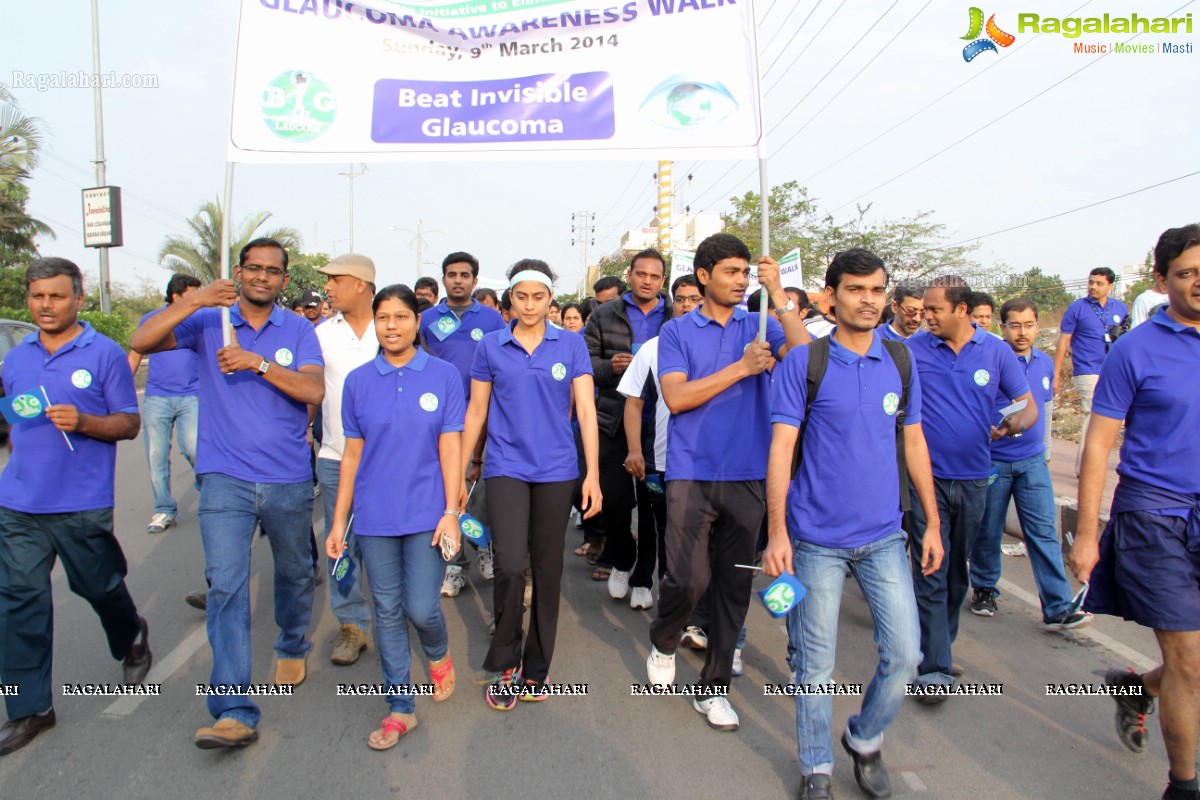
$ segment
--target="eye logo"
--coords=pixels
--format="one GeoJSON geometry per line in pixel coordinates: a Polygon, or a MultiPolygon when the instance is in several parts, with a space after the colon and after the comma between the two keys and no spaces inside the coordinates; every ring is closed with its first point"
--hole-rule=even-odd
{"type": "Polygon", "coordinates": [[[700,126],[718,122],[739,110],[739,106],[729,91],[718,81],[705,81],[691,75],[677,74],[664,80],[652,89],[643,101],[639,109],[649,120],[663,127],[678,130],[694,129],[700,126]]]}
{"type": "Polygon", "coordinates": [[[969,12],[970,26],[967,34],[959,38],[971,41],[963,48],[963,58],[967,63],[985,51],[998,52],[997,45],[1001,47],[1007,47],[1015,43],[1015,37],[999,28],[995,21],[995,15],[988,17],[985,25],[983,11],[977,7],[970,7],[969,12]],[[979,37],[986,31],[986,38],[979,37]]]}

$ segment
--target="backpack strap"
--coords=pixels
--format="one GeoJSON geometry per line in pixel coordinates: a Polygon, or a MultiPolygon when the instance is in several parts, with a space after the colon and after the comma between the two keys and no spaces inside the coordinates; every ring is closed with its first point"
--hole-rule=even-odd
{"type": "Polygon", "coordinates": [[[881,340],[899,372],[902,384],[902,392],[900,404],[896,414],[896,447],[897,463],[902,511],[909,512],[911,506],[909,481],[904,440],[904,426],[910,393],[911,375],[911,354],[907,345],[903,342],[891,340],[881,340]]]}
{"type": "Polygon", "coordinates": [[[811,414],[811,409],[829,363],[830,341],[828,337],[820,337],[811,342],[808,347],[808,360],[806,378],[806,385],[807,391],[804,418],[801,423],[794,451],[792,465],[792,477],[795,478],[803,458],[803,439],[811,414]]]}

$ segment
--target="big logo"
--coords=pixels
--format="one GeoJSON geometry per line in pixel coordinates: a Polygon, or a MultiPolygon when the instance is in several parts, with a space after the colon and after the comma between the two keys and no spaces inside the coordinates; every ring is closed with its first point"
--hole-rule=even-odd
{"type": "Polygon", "coordinates": [[[976,57],[984,52],[998,52],[997,45],[1001,47],[1007,47],[1015,43],[1015,37],[999,28],[995,21],[995,14],[988,17],[985,25],[984,18],[984,12],[979,7],[969,7],[969,30],[961,39],[970,41],[963,49],[963,57],[966,62],[970,62],[976,57]],[[986,32],[985,38],[980,36],[986,32]]]}

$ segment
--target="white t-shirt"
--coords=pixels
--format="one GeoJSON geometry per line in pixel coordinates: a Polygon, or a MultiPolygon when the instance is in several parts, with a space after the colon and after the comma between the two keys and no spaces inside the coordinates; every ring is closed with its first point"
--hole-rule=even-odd
{"type": "Polygon", "coordinates": [[[1151,316],[1151,312],[1158,306],[1169,301],[1167,295],[1160,293],[1153,289],[1149,289],[1138,295],[1134,301],[1129,316],[1131,329],[1146,321],[1151,316]]]}
{"type": "Polygon", "coordinates": [[[346,378],[352,370],[373,360],[380,350],[373,319],[368,325],[361,339],[356,336],[352,327],[340,313],[318,325],[315,330],[322,352],[324,363],[325,395],[322,404],[322,445],[317,457],[340,461],[344,452],[345,440],[341,414],[343,389],[346,378]]]}
{"type": "Polygon", "coordinates": [[[821,338],[830,335],[834,328],[836,326],[822,316],[817,316],[804,321],[803,323],[813,338],[821,338]]]}
{"type": "Polygon", "coordinates": [[[617,388],[620,393],[627,397],[640,397],[648,376],[653,379],[658,396],[655,409],[655,436],[653,461],[656,470],[662,472],[666,471],[667,433],[670,411],[662,397],[662,392],[658,374],[658,348],[659,338],[655,337],[641,345],[622,377],[617,388]]]}

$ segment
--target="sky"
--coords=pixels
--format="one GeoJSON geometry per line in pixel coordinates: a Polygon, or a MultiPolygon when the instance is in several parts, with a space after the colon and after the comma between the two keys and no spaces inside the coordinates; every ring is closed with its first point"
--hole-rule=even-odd
{"type": "MultiPolygon", "coordinates": [[[[928,211],[946,227],[948,242],[979,241],[978,260],[1020,272],[1035,266],[1074,281],[1095,267],[1140,264],[1162,230],[1200,219],[1200,102],[1200,4],[1192,0],[1026,0],[981,9],[1014,34],[1018,12],[1035,12],[1044,17],[1195,16],[1192,34],[1144,34],[1134,42],[1187,44],[1191,54],[1080,54],[1072,44],[1120,41],[1129,36],[1020,33],[1012,46],[963,61],[969,4],[941,0],[758,0],[755,5],[770,183],[798,180],[839,221],[854,217],[856,205],[870,205],[869,219],[894,219],[928,211]]],[[[154,258],[167,235],[186,233],[185,220],[223,189],[238,22],[237,2],[195,3],[99,0],[102,72],[156,76],[157,88],[105,89],[103,99],[107,183],[123,187],[125,246],[111,250],[112,282],[163,287],[170,275],[154,258]]],[[[354,249],[375,259],[382,284],[417,279],[417,251],[411,247],[419,224],[426,234],[424,274],[437,274],[442,256],[457,249],[475,253],[493,285],[518,258],[542,258],[560,274],[559,291],[574,291],[584,255],[572,242],[571,212],[595,213],[595,255],[612,251],[625,231],[651,222],[656,161],[428,161],[370,165],[354,182],[354,249]]],[[[92,90],[19,88],[16,79],[43,73],[92,71],[91,21],[87,3],[7,3],[0,52],[0,82],[10,85],[24,113],[41,118],[47,130],[45,156],[30,180],[29,212],[55,229],[58,238],[40,242],[41,253],[71,258],[94,275],[98,256],[82,246],[80,189],[94,185],[95,134],[92,90]]],[[[236,170],[233,208],[236,219],[261,210],[302,233],[305,251],[336,254],[349,250],[350,165],[239,165],[236,170]]],[[[730,197],[759,189],[755,162],[683,160],[676,161],[677,207],[707,213],[728,211],[730,197]]],[[[820,276],[826,265],[804,265],[807,275],[820,276]]]]}

